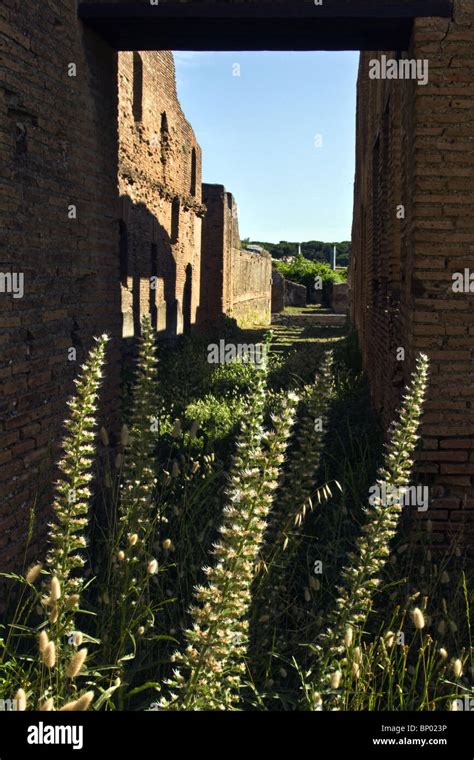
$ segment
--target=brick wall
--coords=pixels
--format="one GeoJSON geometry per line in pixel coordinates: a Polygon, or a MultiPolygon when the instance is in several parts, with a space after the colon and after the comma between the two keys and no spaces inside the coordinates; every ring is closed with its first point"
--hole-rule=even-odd
{"type": "MultiPolygon", "coordinates": [[[[0,7],[4,52],[0,105],[0,168],[4,190],[0,204],[2,239],[0,270],[24,274],[24,296],[15,300],[10,293],[0,293],[0,550],[2,571],[22,562],[31,510],[36,512],[34,542],[43,540],[53,480],[50,461],[57,456],[68,395],[74,390],[72,380],[92,344],[92,336],[106,331],[116,339],[120,334],[120,297],[118,255],[117,160],[116,54],[76,20],[76,0],[4,0],[0,7]],[[69,63],[76,64],[76,77],[67,76],[69,63]],[[77,349],[76,361],[68,361],[69,348],[77,349]],[[76,219],[67,217],[70,205],[76,206],[76,219]]],[[[108,425],[113,411],[111,400],[118,398],[118,346],[115,339],[109,347],[107,379],[103,393],[103,414],[108,425]]]]}
{"type": "Polygon", "coordinates": [[[201,201],[201,151],[191,127],[185,118],[177,98],[174,61],[171,52],[119,53],[119,190],[122,201],[123,232],[122,281],[121,288],[124,338],[138,334],[140,316],[150,311],[158,332],[170,337],[190,330],[195,321],[200,289],[200,261],[201,217],[204,211],[201,201]]]}
{"type": "MultiPolygon", "coordinates": [[[[14,298],[12,293],[0,291],[0,553],[2,570],[22,566],[31,514],[36,513],[30,555],[40,554],[47,525],[68,397],[74,392],[73,381],[92,344],[93,336],[106,332],[110,335],[106,376],[101,396],[100,420],[113,434],[120,416],[121,363],[139,329],[140,317],[149,311],[158,333],[170,337],[191,330],[196,321],[200,295],[201,216],[206,212],[201,200],[201,150],[177,100],[173,58],[170,52],[117,54],[76,19],[76,0],[32,0],[28,3],[4,0],[0,12],[7,64],[0,92],[0,164],[5,191],[0,202],[2,228],[1,283],[7,275],[24,276],[24,297],[14,298]]],[[[225,279],[209,297],[230,304],[242,294],[241,285],[231,284],[234,273],[252,283],[244,264],[226,260],[225,279]]],[[[227,235],[238,240],[238,229],[227,226],[227,235]]]]}
{"type": "Polygon", "coordinates": [[[381,54],[362,54],[358,81],[357,154],[353,239],[353,257],[351,269],[352,309],[375,404],[388,423],[412,368],[418,351],[425,351],[431,360],[430,387],[423,420],[423,444],[418,456],[418,473],[430,485],[435,498],[431,515],[439,539],[462,530],[472,521],[474,502],[473,480],[474,468],[474,380],[473,365],[474,305],[472,293],[452,293],[452,274],[474,266],[474,5],[470,1],[456,0],[453,19],[417,19],[407,57],[429,60],[429,82],[425,87],[413,81],[371,80],[368,75],[369,60],[381,54]],[[405,361],[397,361],[397,349],[405,348],[405,361]],[[396,218],[399,204],[405,206],[405,218],[396,218]]]}
{"type": "Polygon", "coordinates": [[[170,334],[180,333],[195,323],[200,277],[201,152],[177,102],[173,61],[170,53],[117,54],[76,20],[76,2],[33,2],[26,4],[5,0],[0,12],[8,63],[1,92],[0,143],[2,178],[5,188],[0,207],[3,233],[0,272],[24,274],[24,298],[13,298],[12,293],[0,293],[0,525],[1,569],[19,566],[23,559],[31,510],[36,512],[31,555],[36,553],[44,538],[67,406],[65,402],[74,390],[73,379],[92,344],[92,337],[106,331],[111,336],[105,384],[101,395],[101,422],[113,431],[119,416],[122,336],[137,335],[140,316],[150,310],[157,329],[170,334]],[[71,62],[76,66],[76,76],[67,76],[71,62]],[[153,275],[157,289],[149,287],[153,275]]]}
{"type": "MultiPolygon", "coordinates": [[[[73,378],[91,346],[93,335],[107,331],[111,337],[106,380],[102,394],[101,421],[112,429],[118,417],[121,339],[137,334],[139,317],[149,308],[158,331],[170,336],[190,329],[198,317],[201,283],[217,283],[202,301],[202,317],[213,310],[212,292],[219,310],[245,322],[265,319],[270,310],[271,260],[240,251],[234,200],[220,185],[217,209],[209,208],[207,232],[220,249],[203,248],[202,275],[199,250],[202,209],[199,145],[177,102],[172,61],[170,53],[122,53],[120,57],[76,19],[76,0],[3,0],[0,9],[6,66],[0,92],[0,170],[5,189],[1,201],[2,243],[0,273],[24,274],[23,298],[0,292],[0,550],[2,570],[19,565],[23,558],[31,509],[35,511],[34,543],[43,540],[67,399],[73,390],[73,378]]],[[[436,524],[458,526],[473,507],[474,449],[472,347],[474,312],[471,295],[451,293],[452,273],[474,265],[474,120],[473,116],[474,10],[471,0],[456,0],[454,20],[421,20],[416,23],[409,55],[430,58],[430,84],[419,88],[415,82],[378,82],[367,79],[368,56],[363,54],[358,90],[358,128],[352,309],[377,406],[388,422],[419,350],[428,352],[432,365],[430,394],[424,420],[424,444],[419,456],[419,471],[437,490],[436,524]],[[394,207],[405,205],[405,219],[396,219],[394,207]],[[396,348],[405,347],[405,362],[396,361],[396,348]]]]}
{"type": "Polygon", "coordinates": [[[231,193],[227,193],[223,185],[203,184],[203,202],[208,210],[203,220],[201,262],[202,269],[201,286],[201,303],[199,313],[199,321],[203,329],[208,329],[218,323],[219,318],[224,314],[234,318],[241,327],[250,324],[269,324],[271,317],[271,257],[268,253],[256,254],[241,249],[236,202],[231,193]]]}

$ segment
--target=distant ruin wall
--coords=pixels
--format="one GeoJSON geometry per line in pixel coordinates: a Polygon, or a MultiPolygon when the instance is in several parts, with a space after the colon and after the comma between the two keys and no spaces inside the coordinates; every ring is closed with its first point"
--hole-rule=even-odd
{"type": "Polygon", "coordinates": [[[303,307],[307,305],[307,286],[285,279],[284,283],[285,291],[285,306],[294,307],[303,307]]]}
{"type": "Polygon", "coordinates": [[[430,359],[429,389],[422,426],[423,444],[417,455],[417,470],[435,496],[430,516],[435,523],[436,538],[456,533],[472,520],[474,508],[474,354],[473,350],[474,318],[471,292],[453,293],[453,273],[474,270],[474,68],[474,3],[454,0],[454,19],[417,19],[410,48],[404,57],[429,61],[429,84],[419,86],[415,80],[375,80],[369,78],[369,61],[382,55],[362,53],[358,83],[357,152],[352,259],[350,271],[352,312],[375,405],[388,425],[413,369],[417,353],[423,350],[430,359]],[[405,350],[405,360],[399,360],[399,349],[405,350]]]}
{"type": "Polygon", "coordinates": [[[271,307],[271,312],[276,314],[282,312],[285,307],[285,281],[283,276],[279,273],[277,269],[273,268],[272,273],[271,307]]]}
{"type": "Polygon", "coordinates": [[[232,278],[233,288],[230,315],[235,318],[240,325],[260,324],[265,325],[270,323],[271,319],[271,255],[264,253],[252,253],[247,251],[234,249],[232,257],[232,278]]]}
{"type": "Polygon", "coordinates": [[[211,329],[223,315],[235,318],[239,325],[244,326],[248,324],[269,324],[271,319],[271,256],[266,252],[259,254],[241,250],[237,208],[233,195],[225,190],[224,186],[204,184],[202,198],[207,210],[202,226],[201,273],[201,303],[199,313],[199,322],[204,329],[211,329]]]}

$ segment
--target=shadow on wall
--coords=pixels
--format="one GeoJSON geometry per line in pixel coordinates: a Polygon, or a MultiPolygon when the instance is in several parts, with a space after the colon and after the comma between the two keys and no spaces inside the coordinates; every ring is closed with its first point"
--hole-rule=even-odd
{"type": "Polygon", "coordinates": [[[191,331],[191,316],[192,294],[192,280],[193,272],[192,265],[188,264],[185,271],[186,272],[184,289],[183,294],[183,330],[184,334],[189,334],[191,331]]]}
{"type": "Polygon", "coordinates": [[[121,196],[121,217],[119,223],[119,246],[122,324],[122,336],[127,344],[132,344],[134,339],[140,335],[141,319],[148,313],[159,338],[174,339],[188,324],[189,330],[191,322],[192,266],[187,265],[183,309],[176,297],[177,270],[172,248],[173,240],[165,228],[143,203],[134,204],[130,196],[121,196]]]}

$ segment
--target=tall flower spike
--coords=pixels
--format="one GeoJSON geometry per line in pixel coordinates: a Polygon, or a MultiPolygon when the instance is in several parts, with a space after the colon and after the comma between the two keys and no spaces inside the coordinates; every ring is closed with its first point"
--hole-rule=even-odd
{"type": "Polygon", "coordinates": [[[273,418],[273,430],[265,435],[262,427],[264,407],[263,384],[259,381],[252,405],[252,414],[248,417],[240,436],[228,491],[228,505],[225,510],[220,540],[215,547],[214,554],[217,563],[207,570],[208,584],[197,589],[197,602],[192,609],[193,628],[186,631],[188,645],[184,652],[175,654],[174,660],[178,667],[170,684],[172,695],[160,703],[161,709],[214,710],[233,708],[238,698],[241,674],[245,669],[245,655],[248,632],[248,615],[255,564],[261,544],[268,514],[277,485],[280,464],[284,456],[294,419],[297,397],[291,394],[283,403],[279,414],[273,418]]]}
{"type": "MultiPolygon", "coordinates": [[[[254,591],[255,598],[265,599],[265,612],[274,612],[277,607],[278,588],[283,584],[284,569],[291,555],[287,549],[292,547],[301,534],[304,518],[311,495],[314,490],[314,483],[323,450],[328,416],[328,410],[334,384],[332,372],[333,362],[333,352],[327,352],[322,361],[320,370],[313,386],[308,388],[304,406],[304,416],[295,426],[296,447],[289,452],[287,470],[283,484],[278,490],[274,506],[270,515],[261,557],[268,571],[258,578],[254,591]]],[[[267,626],[273,622],[273,615],[269,615],[267,626]]],[[[261,610],[258,614],[260,620],[261,610]]]]}
{"type": "MultiPolygon", "coordinates": [[[[50,528],[49,535],[50,548],[46,560],[50,581],[45,588],[48,598],[50,624],[56,626],[55,640],[58,647],[61,628],[73,627],[74,610],[68,603],[68,598],[81,592],[84,583],[78,572],[85,564],[81,551],[87,546],[84,532],[88,522],[88,514],[91,495],[89,485],[95,450],[94,443],[98,396],[105,357],[105,350],[108,339],[107,335],[102,335],[95,343],[76,381],[76,395],[68,402],[70,414],[65,423],[66,435],[63,444],[64,455],[59,465],[61,475],[56,487],[56,499],[54,504],[55,520],[50,528]]],[[[46,647],[50,660],[54,651],[46,647]]],[[[43,654],[43,661],[48,665],[43,654]]],[[[49,643],[54,647],[54,641],[49,643]]]]}
{"type": "Polygon", "coordinates": [[[138,540],[142,535],[148,524],[150,507],[157,481],[155,471],[155,456],[156,436],[153,425],[156,415],[156,383],[157,357],[154,333],[149,316],[144,316],[142,323],[137,371],[133,390],[130,426],[126,427],[126,433],[122,432],[122,442],[125,448],[123,458],[123,489],[121,497],[120,510],[121,529],[129,534],[136,535],[138,540]]]}
{"type": "MultiPolygon", "coordinates": [[[[159,569],[157,560],[153,558],[152,549],[159,539],[159,531],[166,518],[156,506],[157,472],[155,457],[156,441],[157,359],[156,336],[149,317],[145,316],[142,322],[136,373],[132,393],[131,407],[128,424],[122,427],[121,440],[121,480],[118,519],[111,542],[113,560],[108,564],[105,582],[110,593],[110,603],[115,615],[119,616],[122,631],[134,631],[145,613],[151,619],[153,615],[150,611],[155,603],[151,589],[151,582],[159,569]]],[[[106,647],[112,646],[115,621],[112,616],[104,621],[103,639],[109,642],[106,647]]],[[[120,639],[118,655],[117,649],[108,651],[108,656],[125,656],[129,642],[126,635],[120,639]]]]}
{"type": "MultiPolygon", "coordinates": [[[[329,616],[328,627],[314,648],[318,657],[317,674],[314,692],[323,692],[329,687],[334,672],[340,669],[340,661],[345,655],[344,638],[348,628],[356,628],[365,618],[370,609],[372,596],[379,583],[378,575],[386,562],[390,552],[390,543],[395,535],[402,507],[401,499],[387,499],[385,503],[381,500],[369,509],[366,523],[358,540],[355,552],[349,555],[348,563],[342,572],[342,585],[337,589],[339,597],[332,612],[329,616]]],[[[385,466],[379,471],[378,484],[389,494],[394,487],[399,489],[408,485],[417,438],[417,434],[427,385],[428,371],[428,357],[421,353],[417,359],[416,368],[400,409],[399,418],[392,426],[390,432],[390,442],[386,445],[385,466]]],[[[333,696],[332,702],[338,698],[333,696]]]]}
{"type": "Polygon", "coordinates": [[[93,461],[98,392],[101,380],[108,337],[104,335],[95,339],[95,344],[76,382],[76,394],[69,402],[70,416],[65,424],[67,433],[63,443],[64,457],[59,464],[61,475],[56,487],[57,494],[54,506],[55,521],[51,526],[49,534],[50,549],[46,559],[51,576],[51,590],[54,600],[61,604],[59,598],[74,593],[82,588],[82,579],[78,577],[77,572],[85,564],[80,552],[85,548],[86,542],[83,533],[88,521],[87,517],[91,492],[89,486],[93,461]]]}
{"type": "MultiPolygon", "coordinates": [[[[324,357],[320,369],[313,386],[308,387],[305,402],[305,413],[296,430],[297,447],[290,455],[284,482],[280,489],[271,515],[268,533],[268,540],[273,536],[276,542],[283,543],[284,538],[292,529],[298,516],[314,490],[314,478],[319,466],[325,434],[329,402],[332,394],[334,383],[332,372],[333,362],[333,352],[328,352],[324,357]],[[315,425],[316,421],[322,424],[315,425]]],[[[271,544],[265,547],[267,554],[273,548],[271,544]]]]}

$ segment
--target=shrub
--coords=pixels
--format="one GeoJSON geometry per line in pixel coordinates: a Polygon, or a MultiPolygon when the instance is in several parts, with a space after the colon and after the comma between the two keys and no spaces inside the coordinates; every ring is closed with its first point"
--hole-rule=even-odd
{"type": "Polygon", "coordinates": [[[313,290],[316,277],[321,277],[324,286],[347,281],[345,273],[338,270],[334,270],[327,264],[308,260],[303,257],[296,257],[291,263],[278,262],[274,263],[275,268],[287,279],[305,285],[309,291],[313,290]]]}

